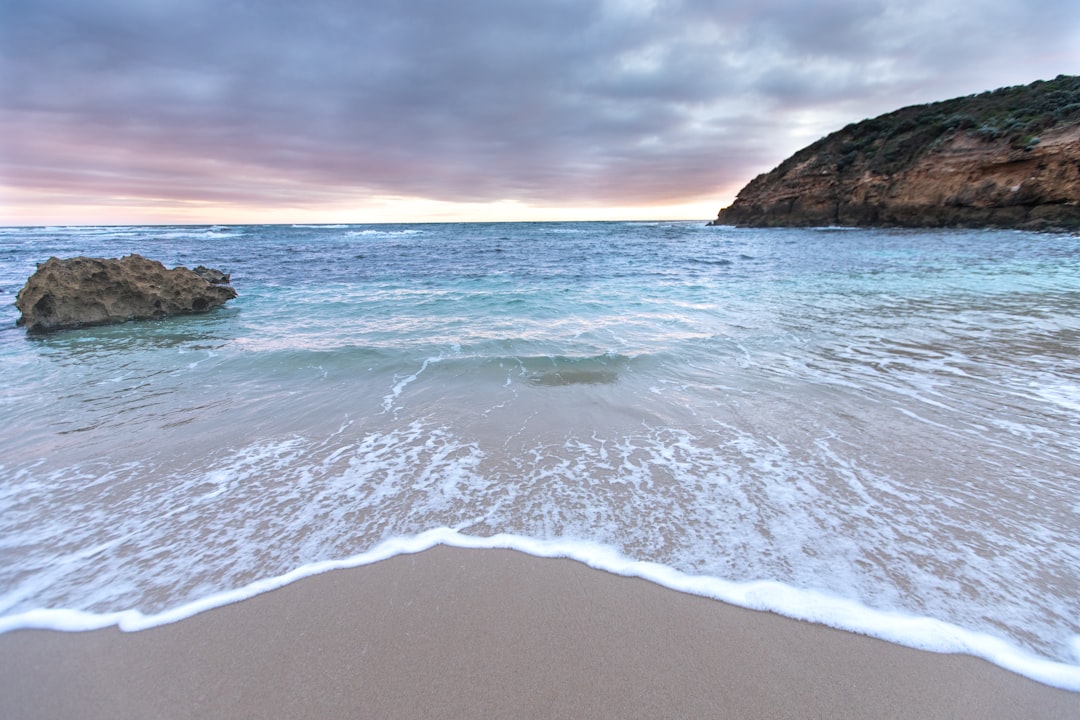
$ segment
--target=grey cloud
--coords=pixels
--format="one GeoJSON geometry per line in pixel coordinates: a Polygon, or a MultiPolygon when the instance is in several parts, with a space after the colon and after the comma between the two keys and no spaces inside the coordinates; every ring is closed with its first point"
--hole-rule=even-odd
{"type": "Polygon", "coordinates": [[[0,98],[9,150],[0,150],[0,178],[17,187],[38,184],[82,191],[95,182],[110,192],[159,197],[170,192],[192,199],[270,203],[378,193],[467,201],[508,199],[566,205],[672,202],[745,181],[795,149],[788,129],[799,114],[830,111],[848,121],[904,105],[1078,70],[1074,41],[1080,13],[1070,2],[898,2],[761,0],[755,2],[531,0],[243,2],[239,0],[0,0],[0,98]],[[1039,58],[1056,42],[1072,68],[1039,58]]]}

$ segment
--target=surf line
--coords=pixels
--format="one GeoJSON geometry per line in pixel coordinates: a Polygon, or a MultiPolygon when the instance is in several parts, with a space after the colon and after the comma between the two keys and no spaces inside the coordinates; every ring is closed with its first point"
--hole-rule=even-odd
{"type": "MultiPolygon", "coordinates": [[[[690,575],[661,564],[626,557],[610,546],[579,540],[543,540],[503,533],[487,537],[464,535],[457,528],[439,527],[415,535],[387,539],[369,551],[344,559],[311,563],[279,576],[262,579],[236,589],[217,593],[150,616],[133,609],[107,613],[96,613],[67,609],[37,609],[0,618],[0,634],[18,629],[44,629],[78,632],[115,626],[122,631],[132,632],[169,624],[285,586],[302,579],[334,570],[360,567],[401,555],[418,553],[440,545],[468,549],[510,549],[541,558],[567,558],[616,575],[645,579],[673,590],[706,597],[749,609],[770,611],[788,617],[874,637],[900,645],[932,652],[972,655],[1043,684],[1080,693],[1080,666],[1038,657],[1000,639],[932,618],[871,609],[850,600],[833,597],[816,591],[794,588],[775,581],[732,582],[710,576],[690,575]]],[[[1071,647],[1080,652],[1080,636],[1071,639],[1071,647]]]]}

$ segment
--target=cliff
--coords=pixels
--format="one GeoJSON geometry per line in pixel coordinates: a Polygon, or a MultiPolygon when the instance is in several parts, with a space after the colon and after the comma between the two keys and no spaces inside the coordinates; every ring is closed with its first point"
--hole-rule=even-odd
{"type": "Polygon", "coordinates": [[[740,191],[734,203],[720,212],[713,225],[776,226],[1000,227],[1051,230],[1080,230],[1080,77],[1062,75],[1054,79],[926,105],[913,106],[847,126],[796,153],[770,172],[756,177],[740,191]]]}

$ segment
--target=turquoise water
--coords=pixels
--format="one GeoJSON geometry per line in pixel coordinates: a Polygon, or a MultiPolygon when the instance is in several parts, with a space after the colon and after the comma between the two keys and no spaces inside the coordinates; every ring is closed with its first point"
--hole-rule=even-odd
{"type": "Polygon", "coordinates": [[[63,228],[0,228],[0,413],[0,629],[40,625],[72,629],[116,622],[131,628],[162,622],[337,564],[355,564],[441,542],[567,556],[683,589],[932,649],[970,652],[1051,684],[1080,690],[1080,237],[1000,231],[759,230],[705,227],[698,223],[528,224],[63,228]],[[37,263],[52,255],[120,256],[132,251],[175,265],[204,264],[231,272],[239,297],[212,314],[30,337],[15,325],[14,295],[37,263]]]}

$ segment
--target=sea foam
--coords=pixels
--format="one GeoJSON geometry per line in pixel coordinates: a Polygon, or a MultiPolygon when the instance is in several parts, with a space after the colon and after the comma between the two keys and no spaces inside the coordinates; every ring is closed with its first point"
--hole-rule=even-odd
{"type": "MultiPolygon", "coordinates": [[[[784,616],[870,636],[908,647],[938,653],[956,653],[974,656],[1042,683],[1080,693],[1080,666],[1050,661],[1019,650],[1001,639],[977,633],[931,618],[873,610],[855,602],[771,581],[736,583],[712,577],[687,574],[661,564],[628,558],[608,546],[587,541],[543,540],[506,534],[483,537],[468,536],[449,527],[431,529],[415,536],[390,538],[367,552],[349,558],[310,564],[276,577],[262,579],[241,588],[215,594],[151,615],[134,610],[98,614],[82,611],[58,609],[40,609],[0,618],[0,633],[21,629],[44,629],[79,632],[115,626],[128,633],[169,624],[282,587],[302,579],[336,570],[361,567],[397,556],[422,552],[439,545],[469,549],[511,549],[539,558],[564,558],[574,560],[593,568],[620,576],[640,578],[674,590],[717,600],[748,609],[773,612],[784,616]]],[[[1080,635],[1070,641],[1080,660],[1080,635]]]]}

